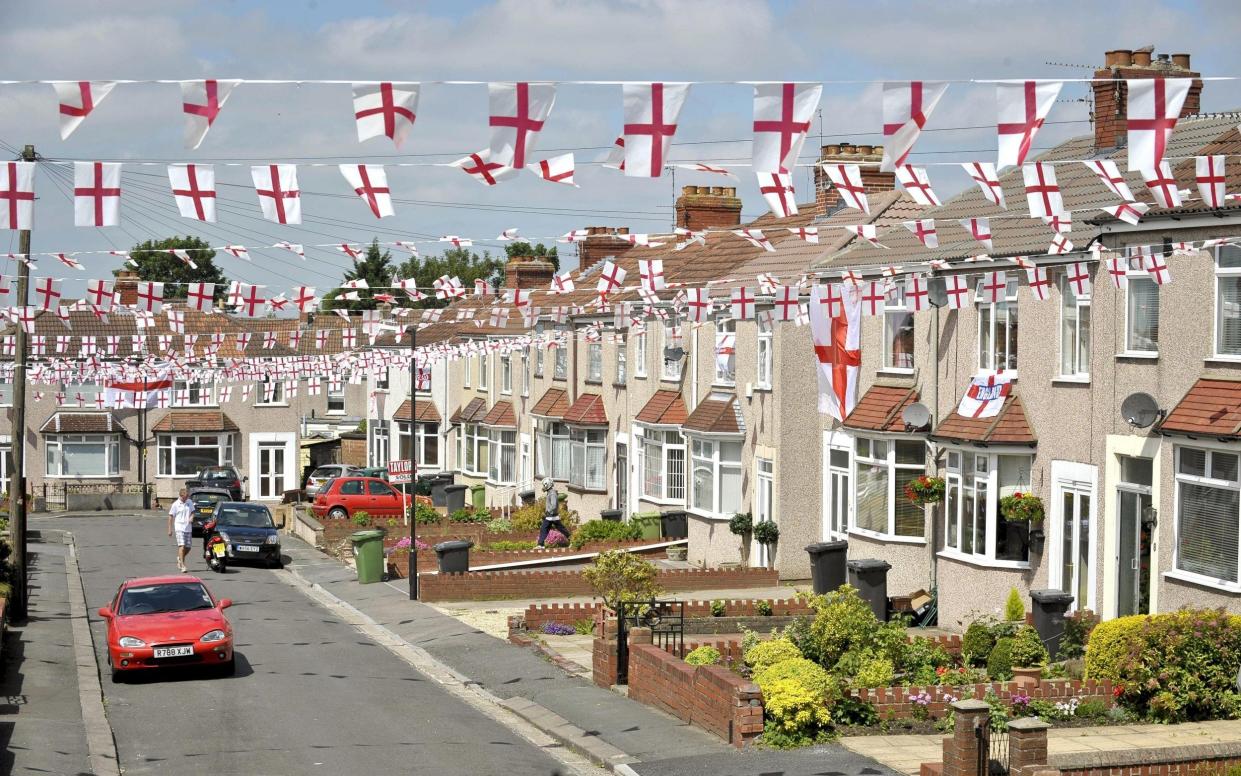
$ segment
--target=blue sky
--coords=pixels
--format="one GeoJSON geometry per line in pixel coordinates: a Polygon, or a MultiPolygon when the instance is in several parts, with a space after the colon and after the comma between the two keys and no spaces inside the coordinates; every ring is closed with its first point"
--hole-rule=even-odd
{"type": "MultiPolygon", "coordinates": [[[[1076,2],[837,2],[737,0],[497,0],[469,2],[190,0],[46,0],[0,10],[0,74],[19,79],[199,78],[204,77],[421,80],[462,79],[803,80],[1082,77],[1090,70],[1046,63],[1099,64],[1105,50],[1154,44],[1159,52],[1189,52],[1204,75],[1241,75],[1241,56],[1231,39],[1241,27],[1241,4],[1132,0],[1118,16],[1114,5],[1076,2]]],[[[425,86],[417,126],[399,155],[386,140],[356,142],[348,86],[241,86],[198,151],[182,149],[179,94],[175,85],[120,86],[68,142],[58,139],[53,91],[43,85],[0,87],[0,142],[16,147],[32,141],[47,158],[155,160],[161,166],[126,165],[122,228],[76,229],[62,185],[45,174],[38,180],[34,251],[107,250],[178,232],[196,234],[216,244],[363,242],[455,234],[487,239],[512,226],[539,237],[590,225],[628,226],[638,232],[666,231],[671,225],[673,180],[633,180],[585,163],[600,159],[620,126],[620,87],[562,85],[540,149],[578,148],[580,190],[554,186],[527,176],[488,190],[455,169],[389,168],[389,182],[399,199],[396,217],[377,222],[348,192],[336,168],[301,169],[306,225],[286,228],[261,221],[247,166],[216,168],[227,211],[213,228],[177,216],[162,161],[258,163],[313,158],[333,162],[449,161],[487,146],[485,86],[425,86]]],[[[748,160],[752,91],[743,85],[695,86],[682,115],[675,157],[684,160],[748,160]]],[[[950,88],[919,145],[916,162],[993,159],[994,130],[972,129],[995,121],[991,89],[959,83],[950,88]]],[[[305,281],[326,289],[337,281],[348,259],[321,248],[305,264],[277,251],[254,250],[251,265],[217,255],[227,275],[280,288],[305,281]]],[[[830,84],[824,90],[821,124],[825,142],[879,142],[878,86],[830,84]]],[[[1043,146],[1089,130],[1084,85],[1068,84],[1037,144],[1043,146]]],[[[45,260],[37,273],[65,277],[71,294],[77,279],[107,275],[117,264],[110,256],[87,256],[85,273],[62,272],[45,260]]],[[[1241,108],[1241,86],[1208,82],[1202,99],[1205,111],[1241,108]]],[[[745,168],[737,168],[747,217],[765,210],[745,168]]],[[[950,169],[931,169],[932,181],[943,195],[960,189],[965,181],[950,169]]],[[[674,185],[720,183],[720,179],[681,171],[674,185]]],[[[811,196],[805,171],[795,179],[802,200],[811,196]]],[[[808,158],[819,145],[818,124],[804,151],[808,158]]]]}

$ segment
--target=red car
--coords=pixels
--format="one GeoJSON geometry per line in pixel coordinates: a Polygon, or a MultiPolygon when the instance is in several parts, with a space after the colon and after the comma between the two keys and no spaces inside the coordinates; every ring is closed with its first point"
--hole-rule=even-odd
{"type": "Polygon", "coordinates": [[[313,514],[319,518],[345,519],[362,510],[374,518],[404,518],[412,499],[408,496],[400,493],[387,482],[379,478],[346,476],[331,479],[319,489],[311,506],[313,514]]]}
{"type": "Polygon", "coordinates": [[[226,676],[234,673],[233,629],[222,611],[232,605],[230,598],[215,599],[200,579],[185,575],[131,579],[122,583],[110,605],[99,609],[98,614],[107,622],[107,649],[112,682],[120,682],[125,673],[176,666],[205,666],[215,668],[226,676]]]}

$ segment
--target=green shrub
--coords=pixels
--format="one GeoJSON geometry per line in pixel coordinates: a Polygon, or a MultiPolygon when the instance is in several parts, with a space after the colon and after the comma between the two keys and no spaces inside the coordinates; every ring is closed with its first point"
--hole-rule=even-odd
{"type": "Polygon", "coordinates": [[[535,540],[498,540],[480,546],[479,551],[492,551],[496,552],[509,551],[521,551],[533,549],[536,545],[535,540]]]}
{"type": "Polygon", "coordinates": [[[491,518],[490,512],[483,510],[476,511],[468,506],[463,508],[456,510],[449,515],[449,521],[457,523],[483,523],[489,521],[491,518]]]}
{"type": "Polygon", "coordinates": [[[486,522],[486,530],[490,533],[509,533],[513,531],[513,526],[510,520],[503,518],[495,518],[486,522]]]}
{"type": "Polygon", "coordinates": [[[1004,637],[997,640],[986,661],[987,671],[990,678],[995,681],[1006,681],[1012,678],[1012,654],[1013,639],[1009,637],[1004,637]]]}
{"type": "Polygon", "coordinates": [[[871,656],[863,661],[857,671],[853,681],[854,686],[869,688],[887,687],[892,685],[895,679],[895,668],[892,661],[884,656],[871,656]]]}
{"type": "Polygon", "coordinates": [[[825,669],[813,662],[800,657],[794,657],[770,664],[753,674],[753,680],[764,693],[765,699],[768,688],[779,682],[787,680],[795,681],[803,685],[825,704],[833,703],[841,694],[839,684],[825,669]]]}
{"type": "Polygon", "coordinates": [[[796,616],[783,631],[783,637],[793,643],[800,651],[803,656],[820,664],[824,664],[822,649],[813,631],[813,619],[808,616],[796,616]]]}
{"type": "Polygon", "coordinates": [[[916,637],[910,641],[904,653],[904,658],[899,668],[906,676],[906,682],[917,685],[925,685],[937,683],[937,669],[950,667],[953,663],[952,655],[935,641],[922,637],[916,637]]]}
{"type": "Polygon", "coordinates": [[[1036,629],[1028,625],[1020,627],[1012,640],[1010,651],[1010,656],[1013,666],[1024,667],[1042,666],[1049,661],[1049,654],[1036,629]]]}
{"type": "Polygon", "coordinates": [[[590,617],[586,617],[578,620],[572,624],[576,635],[590,635],[594,633],[595,627],[594,619],[590,617]]]}
{"type": "Polygon", "coordinates": [[[688,653],[683,660],[690,665],[714,665],[719,663],[721,659],[721,655],[718,649],[712,646],[706,645],[697,648],[688,653]]]}
{"type": "Polygon", "coordinates": [[[730,532],[738,536],[747,536],[752,533],[754,525],[751,513],[737,513],[730,519],[729,526],[730,532]]]}
{"type": "Polygon", "coordinates": [[[819,647],[822,665],[833,665],[852,648],[866,646],[879,624],[869,605],[858,596],[856,589],[847,584],[834,591],[814,598],[812,602],[815,614],[811,627],[811,632],[819,647]]]}
{"type": "Polygon", "coordinates": [[[1091,633],[1100,620],[1091,611],[1079,610],[1064,619],[1064,631],[1058,651],[1058,659],[1071,659],[1083,657],[1085,651],[1085,647],[1091,633]]]}
{"type": "Polygon", "coordinates": [[[615,609],[618,603],[625,601],[650,599],[662,592],[656,581],[657,569],[652,563],[622,550],[613,550],[600,553],[592,564],[583,571],[583,576],[607,607],[615,609]]]}
{"type": "Polygon", "coordinates": [[[766,714],[770,716],[772,722],[784,732],[790,734],[807,734],[830,723],[830,715],[825,704],[812,690],[802,683],[793,679],[781,679],[770,684],[764,690],[764,705],[766,714]]]}
{"type": "Polygon", "coordinates": [[[726,612],[726,602],[723,600],[713,600],[710,605],[710,612],[712,617],[723,617],[726,612]]]}
{"type": "Polygon", "coordinates": [[[754,540],[763,545],[768,545],[775,544],[779,538],[779,530],[774,521],[767,520],[756,523],[753,529],[753,536],[754,540]]]}
{"type": "Polygon", "coordinates": [[[357,511],[352,515],[352,520],[356,526],[364,528],[370,526],[372,522],[370,515],[364,511],[357,511]]]}
{"type": "Polygon", "coordinates": [[[615,521],[608,521],[599,519],[585,522],[573,533],[571,540],[571,548],[578,549],[591,542],[616,541],[626,541],[640,538],[641,531],[637,524],[615,521]]]}
{"type": "Polygon", "coordinates": [[[751,667],[753,674],[757,674],[766,667],[782,661],[804,657],[801,652],[790,640],[783,638],[774,638],[768,641],[763,641],[743,653],[743,658],[746,665],[751,667]]]}
{"type": "Polygon", "coordinates": [[[1025,607],[1021,596],[1016,587],[1011,587],[1005,605],[1005,615],[1004,619],[1009,622],[1025,622],[1025,607]]]}
{"type": "Polygon", "coordinates": [[[830,713],[834,724],[838,725],[861,726],[869,726],[879,724],[879,714],[872,703],[858,699],[845,693],[831,708],[830,713]]]}
{"type": "Polygon", "coordinates": [[[771,603],[765,600],[758,600],[755,604],[755,611],[760,616],[771,616],[773,613],[773,609],[771,603]]]}
{"type": "Polygon", "coordinates": [[[743,656],[761,642],[759,634],[755,631],[742,626],[741,631],[742,636],[741,643],[741,651],[743,656]]]}
{"type": "Polygon", "coordinates": [[[510,513],[510,520],[513,531],[526,533],[539,531],[543,515],[544,505],[542,500],[537,500],[533,503],[522,506],[510,513]]]}
{"type": "Polygon", "coordinates": [[[414,503],[414,519],[416,524],[432,524],[439,523],[442,519],[440,514],[433,507],[421,502],[414,503]]]}
{"type": "Polygon", "coordinates": [[[1138,637],[1148,618],[1144,615],[1133,615],[1099,623],[1093,630],[1088,640],[1085,655],[1085,677],[1089,679],[1120,681],[1123,667],[1141,650],[1138,637]]]}
{"type": "Polygon", "coordinates": [[[1105,701],[1098,699],[1088,699],[1080,702],[1075,709],[1075,716],[1082,718],[1101,721],[1107,719],[1109,707],[1105,701]]]}

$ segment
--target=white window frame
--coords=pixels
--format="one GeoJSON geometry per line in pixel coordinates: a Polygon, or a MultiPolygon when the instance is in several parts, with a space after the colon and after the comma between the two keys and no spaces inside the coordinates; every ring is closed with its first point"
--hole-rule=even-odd
{"type": "Polygon", "coordinates": [[[568,347],[567,343],[563,343],[555,349],[553,371],[553,379],[558,380],[566,380],[568,372],[568,347]]]}
{"type": "Polygon", "coordinates": [[[911,335],[912,348],[907,355],[909,360],[908,367],[895,364],[896,354],[892,346],[894,320],[903,317],[907,317],[911,326],[915,325],[913,313],[908,308],[903,287],[899,286],[885,297],[883,317],[882,350],[882,364],[881,371],[898,374],[913,374],[916,354],[916,335],[911,335]]]}
{"type": "Polygon", "coordinates": [[[1082,320],[1083,310],[1088,318],[1092,315],[1091,310],[1092,295],[1088,293],[1083,295],[1076,295],[1066,273],[1060,277],[1060,325],[1058,379],[1083,383],[1090,381],[1090,363],[1092,356],[1092,345],[1089,334],[1093,325],[1093,319],[1087,322],[1087,335],[1084,342],[1086,365],[1079,363],[1082,346],[1082,320]],[[1067,334],[1066,327],[1069,323],[1066,316],[1069,309],[1074,311],[1072,342],[1066,342],[1067,334]],[[1071,371],[1065,370],[1067,349],[1072,347],[1074,352],[1073,359],[1075,368],[1071,371]]]}
{"type": "Polygon", "coordinates": [[[324,393],[326,405],[326,414],[331,415],[344,415],[346,411],[346,387],[343,380],[337,382],[340,386],[339,391],[333,391],[331,387],[333,380],[325,380],[324,393]],[[333,403],[337,403],[340,406],[334,410],[333,403]]]}
{"type": "Polygon", "coordinates": [[[517,438],[516,429],[493,428],[489,430],[490,458],[487,479],[489,483],[500,485],[510,485],[516,483],[517,473],[517,456],[516,452],[517,438]]]}
{"type": "Polygon", "coordinates": [[[233,454],[234,444],[232,432],[220,432],[196,434],[176,433],[158,433],[157,438],[157,478],[170,479],[192,476],[198,469],[193,472],[177,473],[177,455],[179,450],[185,449],[206,450],[214,448],[217,452],[216,463],[207,465],[224,466],[234,464],[233,454]],[[215,438],[215,444],[202,444],[202,438],[215,438]],[[192,444],[178,444],[182,439],[194,439],[192,444]],[[169,452],[168,467],[165,470],[165,451],[169,452]]]}
{"type": "Polygon", "coordinates": [[[539,477],[550,477],[554,480],[567,482],[569,478],[570,461],[569,444],[569,427],[561,421],[550,419],[538,419],[536,430],[536,446],[535,465],[539,477]],[[561,461],[562,471],[556,466],[557,461],[561,461]],[[562,453],[558,459],[556,454],[558,450],[562,453]]]}
{"type": "Polygon", "coordinates": [[[607,428],[569,426],[570,450],[570,469],[569,484],[573,487],[588,491],[606,492],[608,479],[607,474],[607,428]],[[596,478],[587,479],[587,454],[592,451],[598,451],[600,464],[596,478]]]}
{"type": "Polygon", "coordinates": [[[372,374],[374,390],[386,392],[390,390],[390,369],[386,366],[380,366],[372,374]]]}
{"type": "Polygon", "coordinates": [[[285,398],[284,381],[270,376],[266,376],[258,381],[256,387],[256,397],[255,406],[264,407],[272,407],[289,406],[285,398]],[[270,402],[265,400],[266,393],[264,389],[264,385],[269,382],[274,383],[275,387],[272,393],[272,398],[270,402]]]}
{"type": "Polygon", "coordinates": [[[633,373],[634,378],[645,379],[647,376],[646,364],[647,358],[647,333],[644,329],[642,332],[634,334],[634,343],[635,355],[633,373]]]}
{"type": "Polygon", "coordinates": [[[898,439],[891,437],[878,437],[858,436],[854,442],[854,453],[851,458],[851,475],[853,484],[849,512],[849,532],[893,542],[925,544],[926,538],[925,515],[920,535],[896,534],[896,515],[897,499],[905,499],[904,493],[896,491],[896,471],[911,471],[925,474],[927,467],[925,461],[925,442],[920,439],[898,439]],[[861,481],[860,470],[861,466],[875,466],[885,469],[886,494],[885,498],[886,526],[882,531],[862,527],[857,524],[857,517],[859,513],[857,497],[861,481]],[[923,464],[899,463],[896,456],[897,443],[909,444],[914,443],[923,445],[923,464]],[[881,444],[884,451],[882,456],[877,458],[874,454],[881,444]]]}
{"type": "Polygon", "coordinates": [[[478,355],[478,364],[479,370],[477,384],[478,391],[487,391],[489,386],[490,353],[483,353],[478,355]]]}
{"type": "Polygon", "coordinates": [[[727,388],[736,386],[736,357],[737,341],[735,321],[731,319],[723,319],[716,322],[713,353],[713,385],[727,388]],[[731,366],[731,374],[721,369],[719,350],[730,335],[733,343],[733,355],[725,362],[731,366]]]}
{"type": "MultiPolygon", "coordinates": [[[[1216,360],[1233,361],[1241,361],[1241,350],[1231,353],[1222,352],[1220,348],[1220,336],[1224,321],[1224,307],[1220,289],[1220,278],[1241,277],[1241,264],[1235,267],[1222,267],[1220,259],[1225,250],[1235,251],[1241,259],[1241,247],[1225,245],[1215,247],[1214,260],[1214,284],[1215,308],[1213,326],[1213,337],[1212,358],[1216,360]]],[[[1241,310],[1237,310],[1237,317],[1241,320],[1241,310]]]]}
{"type": "Polygon", "coordinates": [[[86,383],[63,383],[61,391],[64,395],[64,402],[59,406],[64,407],[83,407],[87,408],[97,406],[93,398],[104,393],[105,389],[98,384],[86,383]],[[83,401],[79,403],[74,395],[79,392],[83,393],[83,401]]]}
{"type": "Polygon", "coordinates": [[[627,353],[624,341],[617,343],[615,351],[615,365],[614,384],[618,386],[623,386],[627,384],[627,353]]]}
{"type": "Polygon", "coordinates": [[[12,406],[14,392],[11,376],[8,380],[0,381],[0,407],[8,407],[12,406]]]}
{"type": "Polygon", "coordinates": [[[489,451],[490,439],[486,428],[476,423],[463,424],[464,446],[466,454],[462,467],[463,471],[472,476],[485,477],[489,476],[489,451]],[[484,454],[488,461],[483,460],[484,454]]]}
{"type": "MultiPolygon", "coordinates": [[[[1231,581],[1200,573],[1181,569],[1180,546],[1181,529],[1180,510],[1182,485],[1191,484],[1231,491],[1241,491],[1241,481],[1220,479],[1211,476],[1213,463],[1212,458],[1217,453],[1241,457],[1241,450],[1235,445],[1214,444],[1195,441],[1194,445],[1175,445],[1173,452],[1174,489],[1173,512],[1173,557],[1172,568],[1163,574],[1168,577],[1234,593],[1241,592],[1241,581],[1231,581]],[[1206,453],[1204,476],[1181,474],[1181,455],[1186,448],[1206,453]]],[[[1241,579],[1241,530],[1239,530],[1238,553],[1238,575],[1241,579]]],[[[1241,507],[1236,518],[1241,522],[1241,507]]]]}
{"type": "MultiPolygon", "coordinates": [[[[1028,554],[1026,560],[1009,560],[996,558],[996,544],[999,522],[1004,519],[999,513],[999,457],[1004,456],[1026,457],[1032,469],[1033,454],[1027,451],[1007,451],[985,450],[963,446],[944,446],[945,469],[942,473],[946,484],[944,508],[944,549],[939,553],[943,557],[989,567],[1026,569],[1031,567],[1028,554]],[[986,493],[985,512],[983,516],[986,535],[982,551],[975,548],[968,553],[959,548],[963,546],[962,536],[970,517],[963,514],[966,490],[976,491],[978,485],[982,485],[986,493]],[[961,466],[965,456],[985,461],[986,470],[980,478],[978,471],[972,474],[973,481],[967,485],[964,481],[961,466]],[[958,491],[956,499],[957,519],[948,514],[948,505],[952,498],[948,491],[955,487],[958,491]],[[950,544],[949,538],[953,522],[957,523],[957,545],[950,544]],[[957,456],[955,465],[953,455],[957,456]]],[[[1030,482],[1017,485],[1022,492],[1030,492],[1030,482]]]]}
{"type": "Polygon", "coordinates": [[[417,422],[413,424],[414,429],[413,448],[414,461],[418,464],[418,469],[429,468],[440,468],[442,451],[443,446],[438,423],[431,423],[417,422]],[[435,443],[436,458],[432,461],[427,452],[428,445],[432,439],[435,443]]]}
{"type": "Polygon", "coordinates": [[[530,396],[531,380],[531,373],[530,354],[528,349],[524,349],[521,356],[522,372],[522,385],[521,396],[526,397],[530,396]]]}
{"type": "Polygon", "coordinates": [[[773,333],[769,331],[760,331],[757,336],[756,345],[756,383],[755,388],[762,390],[769,390],[773,387],[771,382],[773,361],[773,333]]]}
{"type": "Polygon", "coordinates": [[[854,440],[850,433],[840,429],[823,432],[823,467],[822,536],[828,541],[847,539],[853,505],[853,460],[854,440]],[[832,463],[833,452],[844,453],[845,461],[843,466],[832,463]],[[837,506],[841,508],[842,513],[838,522],[833,519],[833,508],[837,506]]]}
{"type": "Polygon", "coordinates": [[[742,477],[744,453],[744,437],[734,436],[718,437],[685,433],[688,451],[686,478],[686,494],[688,510],[696,514],[715,519],[728,519],[742,510],[745,504],[744,481],[736,504],[724,504],[722,489],[724,469],[735,470],[738,477],[742,477]],[[709,509],[695,503],[693,481],[697,469],[704,464],[711,469],[712,483],[712,503],[709,509]],[[736,461],[721,459],[722,443],[736,443],[739,454],[736,461]],[[699,455],[694,452],[696,443],[705,452],[709,450],[709,455],[699,455]]]}
{"type": "Polygon", "coordinates": [[[544,375],[544,349],[540,346],[536,346],[534,349],[535,361],[534,373],[536,378],[542,378],[544,375]]]}
{"type": "Polygon", "coordinates": [[[474,358],[468,356],[461,360],[463,376],[463,388],[472,388],[472,374],[474,367],[474,358]]]}
{"type": "Polygon", "coordinates": [[[382,419],[370,419],[367,424],[367,431],[370,438],[368,449],[368,461],[370,467],[382,467],[387,465],[390,459],[391,443],[389,423],[382,419]]]}
{"type": "Polygon", "coordinates": [[[44,436],[45,454],[45,477],[49,479],[100,479],[119,477],[119,452],[120,434],[49,434],[44,436]],[[104,452],[106,473],[92,474],[64,474],[64,447],[68,444],[86,445],[91,444],[101,444],[105,446],[104,452]]]}
{"type": "MultiPolygon", "coordinates": [[[[661,379],[666,381],[677,382],[681,380],[684,369],[685,358],[673,360],[665,358],[661,351],[661,379]]],[[[664,349],[668,350],[678,338],[672,333],[678,331],[680,325],[676,314],[672,313],[664,324],[664,349]]],[[[685,348],[684,337],[679,338],[681,342],[680,347],[688,352],[685,348]]]]}
{"type": "Polygon", "coordinates": [[[173,382],[172,406],[179,408],[198,407],[209,407],[218,406],[216,397],[215,384],[214,380],[197,381],[177,380],[173,382]],[[183,402],[176,401],[181,390],[187,391],[187,401],[183,402]],[[195,393],[199,394],[196,402],[193,397],[195,393]]]}
{"type": "Polygon", "coordinates": [[[512,395],[512,357],[511,353],[504,353],[499,356],[500,386],[500,392],[505,395],[512,395]]]}
{"type": "Polygon", "coordinates": [[[638,445],[640,489],[642,500],[660,504],[684,505],[686,499],[687,477],[687,445],[684,437],[672,427],[635,425],[638,445]],[[647,477],[647,464],[654,463],[651,458],[656,458],[659,472],[658,488],[654,487],[647,477]]]}
{"type": "MultiPolygon", "coordinates": [[[[1005,344],[1009,341],[1008,329],[1016,323],[1019,332],[1020,319],[1017,300],[1017,282],[1015,278],[1007,278],[1004,302],[996,303],[985,301],[981,291],[983,279],[979,280],[976,296],[977,300],[978,330],[976,350],[979,371],[990,373],[1002,371],[1016,379],[1018,374],[1017,366],[999,365],[998,370],[995,356],[998,352],[996,336],[1002,333],[1005,344]],[[983,349],[984,335],[984,321],[988,321],[986,328],[992,347],[985,355],[983,349]],[[1000,313],[1003,313],[1004,321],[1000,322],[1000,313]]],[[[1016,354],[1006,354],[1008,360],[1016,363],[1018,359],[1016,354]]]]}
{"type": "Polygon", "coordinates": [[[602,376],[603,346],[601,342],[590,342],[586,344],[586,357],[587,365],[585,381],[589,383],[602,383],[602,376]]]}

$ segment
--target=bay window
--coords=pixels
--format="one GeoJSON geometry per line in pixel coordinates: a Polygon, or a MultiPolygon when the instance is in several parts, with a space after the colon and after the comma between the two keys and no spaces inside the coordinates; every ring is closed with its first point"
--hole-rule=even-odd
{"type": "Polygon", "coordinates": [[[670,501],[683,502],[685,498],[685,456],[686,450],[684,438],[675,430],[652,428],[640,428],[639,453],[641,457],[642,485],[642,497],[656,501],[670,501]]]}
{"type": "Polygon", "coordinates": [[[979,280],[978,299],[979,328],[978,347],[978,365],[980,369],[998,372],[1002,370],[1017,371],[1018,328],[1017,281],[1009,278],[1005,291],[1005,300],[994,304],[983,300],[982,287],[983,280],[979,280]]]}
{"type": "Polygon", "coordinates": [[[742,441],[709,439],[690,436],[692,483],[689,507],[695,511],[718,517],[728,517],[743,510],[742,493],[742,441]]]}
{"type": "Polygon", "coordinates": [[[119,464],[119,434],[55,434],[45,436],[46,477],[84,478],[118,476],[119,464]]]}
{"type": "Polygon", "coordinates": [[[1216,298],[1215,355],[1225,357],[1241,357],[1241,246],[1231,245],[1224,245],[1216,248],[1216,298]]]}
{"type": "Polygon", "coordinates": [[[599,429],[570,427],[570,485],[583,489],[602,491],[606,489],[605,469],[607,429],[599,429]]]}
{"type": "Polygon", "coordinates": [[[756,360],[757,369],[756,378],[756,389],[771,389],[773,334],[769,331],[758,333],[756,360]]]}
{"type": "Polygon", "coordinates": [[[1174,567],[1176,571],[1208,584],[1237,585],[1241,580],[1238,576],[1241,529],[1241,479],[1238,452],[1177,446],[1175,450],[1175,521],[1176,535],[1174,567]]]}
{"type": "Polygon", "coordinates": [[[486,429],[477,424],[465,424],[464,431],[465,472],[475,476],[486,476],[489,471],[489,436],[486,429]]]}
{"type": "Polygon", "coordinates": [[[882,438],[857,438],[856,443],[856,490],[854,511],[854,529],[882,536],[918,538],[925,538],[925,514],[923,508],[911,503],[904,495],[905,486],[913,480],[925,474],[926,449],[924,441],[882,438]]]}
{"type": "Polygon", "coordinates": [[[515,482],[516,472],[516,430],[490,429],[490,466],[488,476],[490,481],[501,484],[511,484],[515,482]]]}
{"type": "Polygon", "coordinates": [[[1077,295],[1066,274],[1061,279],[1060,289],[1061,305],[1060,369],[1060,377],[1082,380],[1089,379],[1090,363],[1091,300],[1090,294],[1077,295]]]}
{"type": "Polygon", "coordinates": [[[912,371],[914,367],[914,314],[907,306],[903,287],[898,287],[886,297],[884,310],[883,357],[883,369],[890,371],[912,371]]]}
{"type": "Polygon", "coordinates": [[[537,420],[536,437],[536,463],[538,476],[567,481],[569,477],[569,432],[566,424],[548,420],[537,420]]]}
{"type": "Polygon", "coordinates": [[[949,449],[947,455],[945,507],[945,551],[950,555],[965,556],[976,561],[1025,564],[1030,558],[1025,524],[1011,524],[999,514],[998,498],[1019,492],[1026,493],[1030,491],[1032,455],[983,453],[959,449],[949,449]]]}
{"type": "Polygon", "coordinates": [[[225,465],[233,463],[233,434],[160,434],[157,438],[158,463],[157,477],[191,477],[204,467],[225,465]]]}
{"type": "Polygon", "coordinates": [[[586,382],[599,383],[602,381],[602,344],[597,342],[593,342],[586,345],[587,366],[586,377],[586,382]]]}

